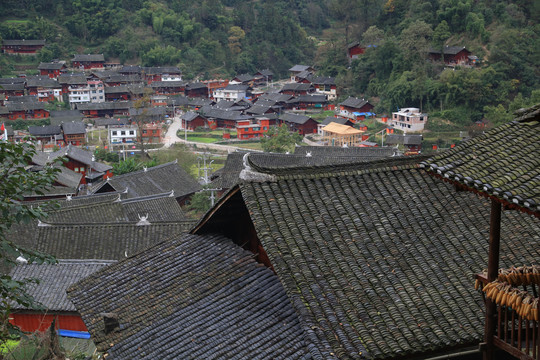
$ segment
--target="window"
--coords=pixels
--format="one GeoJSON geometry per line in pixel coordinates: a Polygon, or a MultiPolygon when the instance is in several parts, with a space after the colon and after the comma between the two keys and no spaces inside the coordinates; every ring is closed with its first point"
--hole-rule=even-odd
{"type": "Polygon", "coordinates": [[[132,130],[130,131],[129,132],[130,135],[134,135],[134,131],[132,130]]]}
{"type": "Polygon", "coordinates": [[[77,167],[75,167],[74,170],[75,172],[79,172],[79,168],[77,167]]]}
{"type": "Polygon", "coordinates": [[[263,130],[267,130],[267,127],[263,127],[263,130]]]}
{"type": "Polygon", "coordinates": [[[112,135],[117,135],[117,131],[112,131],[112,135]]]}
{"type": "Polygon", "coordinates": [[[125,131],[121,131],[121,135],[125,135],[127,133],[125,131]]]}
{"type": "Polygon", "coordinates": [[[80,170],[80,172],[84,172],[85,171],[85,167],[81,167],[80,170]]]}
{"type": "Polygon", "coordinates": [[[419,120],[421,121],[425,120],[424,119],[423,115],[422,118],[421,116],[419,120]]]}
{"type": "Polygon", "coordinates": [[[152,130],[152,134],[156,134],[158,132],[156,130],[152,130]]]}

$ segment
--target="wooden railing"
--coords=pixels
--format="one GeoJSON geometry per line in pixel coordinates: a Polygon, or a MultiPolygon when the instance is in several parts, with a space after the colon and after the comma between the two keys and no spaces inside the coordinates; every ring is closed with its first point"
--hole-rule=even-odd
{"type": "MultiPolygon", "coordinates": [[[[503,306],[496,304],[497,311],[496,314],[496,328],[493,343],[496,347],[503,350],[521,360],[540,360],[540,328],[538,320],[531,320],[518,314],[515,310],[508,306],[503,306]]],[[[527,286],[522,286],[523,290],[533,294],[537,299],[539,288],[538,284],[532,284],[527,286]]],[[[482,285],[488,284],[487,277],[483,274],[477,274],[476,277],[482,285]]],[[[487,300],[483,291],[482,294],[485,302],[487,300]]],[[[540,305],[537,305],[538,310],[540,311],[540,305]]]]}

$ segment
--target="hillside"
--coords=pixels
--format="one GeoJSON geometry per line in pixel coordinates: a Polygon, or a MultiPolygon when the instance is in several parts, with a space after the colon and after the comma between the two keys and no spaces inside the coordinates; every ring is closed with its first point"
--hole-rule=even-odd
{"type": "MultiPolygon", "coordinates": [[[[534,0],[511,1],[473,0],[286,0],[267,1],[209,0],[197,2],[183,0],[163,1],[158,0],[146,1],[83,0],[75,1],[29,0],[25,1],[5,0],[0,5],[0,36],[4,39],[47,39],[47,46],[35,61],[49,61],[55,58],[70,59],[74,53],[104,53],[108,61],[149,66],[176,65],[183,69],[185,79],[223,77],[269,68],[279,77],[285,77],[288,68],[297,63],[314,64],[321,75],[336,76],[342,95],[368,96],[376,103],[378,112],[389,112],[401,107],[415,106],[434,113],[434,117],[444,118],[461,127],[487,117],[495,123],[509,120],[508,111],[540,100],[538,89],[540,56],[540,5],[534,0]],[[441,62],[426,61],[427,50],[432,47],[441,49],[443,45],[464,46],[480,59],[480,64],[472,68],[445,68],[441,62]],[[363,56],[349,64],[346,55],[347,44],[357,40],[367,48],[363,56]]],[[[13,59],[1,57],[0,72],[4,75],[24,70],[26,60],[16,59],[18,67],[14,68],[13,59]]]]}

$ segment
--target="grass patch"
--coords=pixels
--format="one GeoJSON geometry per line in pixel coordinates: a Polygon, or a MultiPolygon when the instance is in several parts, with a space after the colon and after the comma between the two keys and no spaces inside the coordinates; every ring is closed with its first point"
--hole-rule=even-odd
{"type": "Polygon", "coordinates": [[[188,134],[188,141],[198,142],[203,143],[214,143],[218,141],[219,141],[219,139],[211,138],[196,136],[189,136],[188,134]]]}

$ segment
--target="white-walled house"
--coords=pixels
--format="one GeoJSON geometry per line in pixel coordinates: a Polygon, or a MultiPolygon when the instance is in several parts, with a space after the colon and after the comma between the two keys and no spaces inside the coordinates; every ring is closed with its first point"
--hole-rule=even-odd
{"type": "Polygon", "coordinates": [[[419,108],[403,108],[396,112],[392,112],[392,118],[390,122],[390,125],[397,129],[401,130],[406,133],[409,132],[422,132],[426,123],[428,119],[427,114],[421,113],[419,108]]]}

